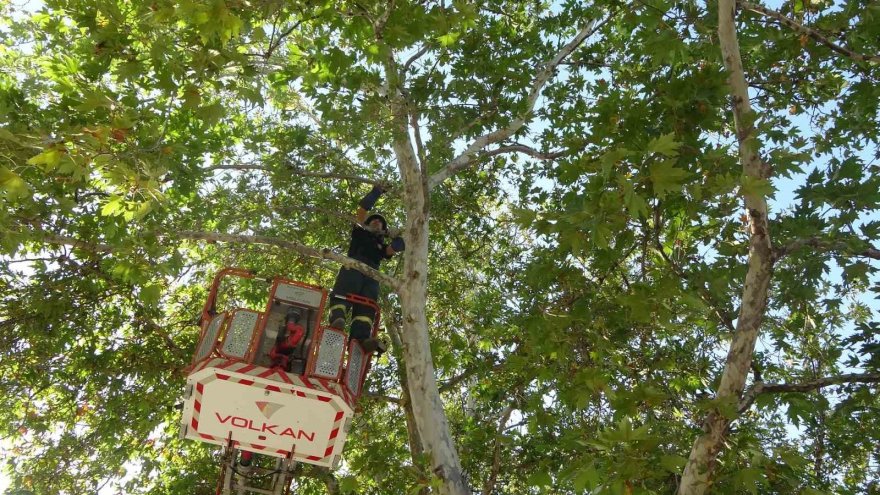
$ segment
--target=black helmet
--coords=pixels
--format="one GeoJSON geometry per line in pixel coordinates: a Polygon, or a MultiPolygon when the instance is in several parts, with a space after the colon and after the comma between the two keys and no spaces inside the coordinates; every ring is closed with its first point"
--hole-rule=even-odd
{"type": "Polygon", "coordinates": [[[364,224],[368,226],[373,220],[377,219],[381,221],[383,230],[387,230],[387,221],[382,215],[375,213],[367,217],[364,223],[364,224]]]}

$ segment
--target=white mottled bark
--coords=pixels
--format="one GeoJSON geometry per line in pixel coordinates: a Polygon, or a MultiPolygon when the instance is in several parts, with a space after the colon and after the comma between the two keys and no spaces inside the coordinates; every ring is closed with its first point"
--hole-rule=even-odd
{"type": "Polygon", "coordinates": [[[437,384],[430,346],[426,308],[429,241],[429,214],[427,177],[419,165],[408,131],[409,114],[406,102],[398,85],[396,67],[393,60],[389,60],[386,73],[389,78],[389,96],[392,110],[393,146],[404,187],[404,204],[406,211],[404,237],[407,247],[404,256],[403,279],[399,288],[402,317],[402,344],[410,399],[418,433],[424,448],[431,458],[433,471],[442,481],[440,492],[445,495],[468,495],[470,491],[465,483],[459,458],[452,437],[437,384]]]}
{"type": "Polygon", "coordinates": [[[403,195],[406,217],[404,236],[407,247],[404,257],[403,277],[397,289],[400,298],[403,324],[401,334],[409,393],[418,433],[425,451],[431,458],[433,471],[442,481],[440,492],[445,495],[467,495],[471,493],[464,479],[460,462],[451,434],[436,380],[430,347],[426,309],[429,242],[429,190],[474,163],[474,157],[488,146],[506,140],[522,127],[528,119],[542,89],[553,76],[559,64],[579,46],[591,34],[596,22],[592,21],[586,26],[549,61],[537,73],[527,100],[528,108],[506,127],[477,138],[461,155],[448,163],[432,176],[428,176],[424,158],[420,165],[409,131],[413,109],[408,108],[408,103],[404,95],[403,77],[392,55],[386,60],[386,86],[392,115],[393,147],[403,183],[403,195]]]}
{"type": "MultiPolygon", "coordinates": [[[[772,252],[768,227],[768,208],[764,196],[745,191],[745,205],[749,220],[750,240],[747,272],[742,294],[742,305],[716,397],[719,402],[730,404],[734,411],[741,398],[750,367],[758,332],[766,309],[772,269],[772,252]]],[[[735,28],[736,0],[719,0],[719,37],[724,63],[729,75],[729,82],[741,164],[745,175],[754,179],[769,179],[769,169],[760,159],[754,126],[755,116],[750,106],[735,28]]],[[[703,434],[698,437],[693,446],[679,486],[678,495],[702,495],[711,484],[717,458],[732,420],[715,410],[709,413],[703,424],[703,434]]]]}

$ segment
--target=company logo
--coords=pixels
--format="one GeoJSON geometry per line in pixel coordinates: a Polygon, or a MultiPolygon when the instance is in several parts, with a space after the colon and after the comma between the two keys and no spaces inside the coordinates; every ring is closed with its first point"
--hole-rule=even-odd
{"type": "Polygon", "coordinates": [[[313,442],[316,434],[315,432],[309,432],[291,427],[283,427],[280,425],[263,422],[256,422],[252,419],[230,415],[223,416],[216,412],[214,414],[217,420],[221,425],[228,424],[237,428],[248,430],[264,435],[269,434],[280,437],[285,436],[300,440],[304,439],[313,442]]]}
{"type": "Polygon", "coordinates": [[[262,401],[256,401],[255,404],[267,419],[270,419],[277,411],[283,407],[283,405],[275,403],[268,402],[262,401]]]}

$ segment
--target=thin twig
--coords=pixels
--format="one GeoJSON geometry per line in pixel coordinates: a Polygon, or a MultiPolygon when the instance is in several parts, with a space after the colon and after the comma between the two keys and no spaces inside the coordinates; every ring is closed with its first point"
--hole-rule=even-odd
{"type": "Polygon", "coordinates": [[[874,55],[866,55],[857,53],[830,40],[825,36],[810,27],[804,26],[792,19],[772,9],[746,1],[738,1],[739,5],[745,9],[775,19],[784,25],[804,35],[808,36],[828,48],[857,62],[863,63],[867,62],[880,63],[880,56],[874,55]]]}

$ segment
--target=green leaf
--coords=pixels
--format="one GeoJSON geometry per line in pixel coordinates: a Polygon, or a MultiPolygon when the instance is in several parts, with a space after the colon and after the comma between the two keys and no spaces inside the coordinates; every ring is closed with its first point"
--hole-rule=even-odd
{"type": "Polygon", "coordinates": [[[624,199],[625,204],[630,215],[635,218],[647,218],[649,213],[648,210],[647,203],[643,197],[631,189],[625,194],[624,199]]]}
{"type": "Polygon", "coordinates": [[[682,143],[675,141],[675,133],[670,133],[661,136],[650,141],[647,146],[647,151],[661,154],[668,157],[674,157],[678,156],[678,150],[682,143]]]}
{"type": "Polygon", "coordinates": [[[122,214],[125,210],[125,206],[123,198],[119,196],[113,196],[101,207],[101,216],[117,216],[122,214]]]}
{"type": "Polygon", "coordinates": [[[552,483],[552,478],[550,474],[544,471],[538,471],[531,475],[527,481],[528,486],[543,487],[550,486],[552,483]]]}
{"type": "Polygon", "coordinates": [[[592,465],[589,465],[579,470],[573,480],[573,486],[576,491],[592,490],[594,488],[601,482],[602,477],[596,468],[592,465]]]}
{"type": "Polygon", "coordinates": [[[2,189],[4,196],[13,201],[29,196],[31,194],[31,190],[27,183],[17,174],[8,168],[0,166],[0,189],[2,189]]]}
{"type": "Polygon", "coordinates": [[[53,148],[50,148],[37,155],[34,156],[27,160],[27,163],[31,165],[45,165],[44,170],[49,171],[53,170],[60,162],[63,154],[58,150],[53,148]]]}
{"type": "Polygon", "coordinates": [[[212,126],[218,122],[225,116],[225,109],[221,103],[217,102],[210,105],[204,106],[198,109],[196,113],[208,127],[212,126]]]}
{"type": "Polygon", "coordinates": [[[140,300],[145,304],[149,306],[157,306],[159,301],[162,294],[162,287],[156,284],[151,284],[142,288],[140,292],[140,300]]]}
{"type": "MultiPolygon", "coordinates": [[[[356,476],[342,476],[338,479],[339,487],[339,491],[344,494],[358,492],[359,486],[356,476]]],[[[423,487],[419,486],[420,490],[423,487]]]]}
{"type": "Polygon", "coordinates": [[[660,465],[670,473],[680,473],[687,463],[688,459],[682,456],[678,455],[664,455],[660,457],[660,465]]]}
{"type": "Polygon", "coordinates": [[[690,174],[685,170],[675,167],[675,160],[670,159],[650,165],[650,176],[654,192],[658,198],[663,199],[667,194],[681,191],[683,182],[690,174]]]}
{"type": "Polygon", "coordinates": [[[18,137],[7,129],[0,126],[0,138],[17,144],[21,143],[18,137]]]}
{"type": "Polygon", "coordinates": [[[766,179],[757,178],[747,175],[743,175],[741,178],[741,186],[740,191],[745,196],[753,196],[772,197],[777,189],[766,179]]]}
{"type": "Polygon", "coordinates": [[[847,283],[861,283],[865,284],[869,283],[869,273],[875,271],[869,264],[862,261],[858,261],[844,267],[843,271],[844,279],[847,283]]]}
{"type": "Polygon", "coordinates": [[[83,94],[82,102],[75,108],[82,112],[87,112],[99,108],[112,108],[114,103],[112,99],[107,96],[103,93],[98,91],[90,91],[83,94]]]}
{"type": "Polygon", "coordinates": [[[453,45],[458,40],[462,33],[455,32],[451,32],[446,34],[442,35],[437,38],[441,46],[446,47],[453,45]]]}
{"type": "Polygon", "coordinates": [[[734,476],[734,480],[736,484],[754,495],[759,493],[761,488],[767,485],[767,481],[763,469],[751,467],[739,469],[734,476]]]}

